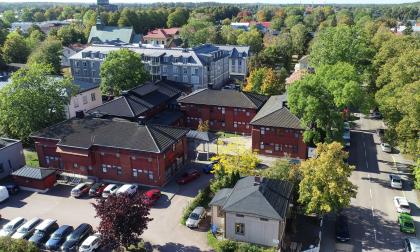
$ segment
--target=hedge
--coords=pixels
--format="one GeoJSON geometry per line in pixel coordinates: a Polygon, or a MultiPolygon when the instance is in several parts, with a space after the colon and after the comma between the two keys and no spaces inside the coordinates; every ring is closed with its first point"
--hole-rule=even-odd
{"type": "Polygon", "coordinates": [[[40,251],[34,244],[22,239],[13,239],[9,237],[4,237],[0,238],[0,251],[15,252],[40,252],[40,251]]]}
{"type": "Polygon", "coordinates": [[[231,240],[226,239],[222,240],[218,240],[211,232],[212,231],[208,231],[207,237],[209,246],[210,246],[217,252],[274,252],[278,251],[274,248],[269,248],[243,242],[239,242],[231,240]]]}
{"type": "Polygon", "coordinates": [[[185,225],[187,220],[189,216],[196,207],[201,206],[205,208],[207,208],[212,196],[210,188],[210,186],[209,185],[204,188],[198,192],[197,196],[190,202],[187,204],[186,208],[184,208],[183,214],[181,218],[181,224],[185,225]]]}

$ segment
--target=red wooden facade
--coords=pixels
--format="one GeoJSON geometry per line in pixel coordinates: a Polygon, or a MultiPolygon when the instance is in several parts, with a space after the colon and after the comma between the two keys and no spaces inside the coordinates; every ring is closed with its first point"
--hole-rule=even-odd
{"type": "Polygon", "coordinates": [[[303,130],[296,129],[280,128],[270,127],[256,126],[254,125],[252,129],[252,149],[260,154],[281,157],[286,157],[303,159],[307,159],[307,145],[303,141],[303,130]]]}
{"type": "Polygon", "coordinates": [[[51,188],[55,185],[56,181],[56,173],[53,173],[43,179],[39,179],[29,178],[17,176],[14,175],[13,178],[14,182],[19,186],[24,187],[35,189],[43,191],[51,188]]]}
{"type": "Polygon", "coordinates": [[[35,145],[41,167],[53,167],[64,171],[64,172],[96,177],[99,179],[131,183],[135,183],[153,186],[162,186],[167,183],[172,176],[181,168],[187,157],[187,140],[185,136],[163,153],[153,153],[108,147],[94,146],[87,150],[74,147],[69,147],[57,146],[57,141],[41,138],[35,138],[35,145]]]}

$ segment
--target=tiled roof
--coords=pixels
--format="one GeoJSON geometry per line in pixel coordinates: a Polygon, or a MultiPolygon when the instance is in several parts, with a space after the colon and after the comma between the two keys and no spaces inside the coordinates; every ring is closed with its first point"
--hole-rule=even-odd
{"type": "Polygon", "coordinates": [[[184,114],[180,111],[173,110],[169,110],[167,109],[155,115],[147,121],[148,124],[161,125],[168,125],[168,126],[172,125],[184,116],[184,114]]]}
{"type": "Polygon", "coordinates": [[[55,170],[54,169],[42,168],[37,168],[26,166],[25,166],[21,168],[12,173],[13,176],[17,176],[21,177],[34,179],[41,180],[47,177],[55,172],[55,170]]]}
{"type": "Polygon", "coordinates": [[[156,83],[147,83],[130,90],[124,95],[104,104],[89,111],[87,113],[99,112],[107,115],[127,118],[128,117],[136,117],[154,108],[159,105],[179,96],[183,91],[164,81],[160,81],[156,83]]]}
{"type": "Polygon", "coordinates": [[[207,105],[229,107],[248,108],[255,109],[259,109],[267,101],[268,97],[266,96],[257,94],[225,89],[220,90],[206,89],[200,89],[186,96],[180,98],[177,100],[181,103],[194,104],[207,105]]]}
{"type": "Polygon", "coordinates": [[[255,177],[249,176],[239,180],[231,191],[227,190],[219,195],[216,199],[213,199],[211,204],[220,205],[224,211],[245,214],[250,214],[262,217],[279,220],[285,219],[291,198],[292,194],[293,184],[287,181],[261,178],[260,182],[256,182],[255,177]]]}
{"type": "Polygon", "coordinates": [[[287,95],[280,95],[276,96],[271,96],[270,98],[251,121],[250,124],[253,125],[272,127],[286,128],[299,129],[303,129],[300,123],[299,118],[292,114],[288,108],[283,106],[283,102],[287,102],[287,95]]]}
{"type": "Polygon", "coordinates": [[[137,41],[133,41],[134,33],[134,31],[132,27],[125,27],[105,26],[101,26],[98,30],[98,26],[93,26],[91,29],[88,40],[88,43],[103,43],[115,41],[120,41],[126,43],[134,43],[137,41]]]}
{"type": "Polygon", "coordinates": [[[142,151],[146,152],[159,153],[163,152],[187,134],[188,130],[180,128],[154,125],[141,125],[136,123],[118,120],[112,120],[87,117],[82,119],[74,118],[32,134],[31,137],[36,138],[41,138],[54,139],[59,141],[57,146],[79,148],[84,149],[88,149],[94,146],[98,146],[109,147],[142,151]]]}
{"type": "Polygon", "coordinates": [[[150,38],[166,38],[174,36],[178,31],[179,33],[179,28],[170,28],[168,29],[156,29],[148,32],[147,35],[146,35],[143,37],[147,39],[150,38]]]}

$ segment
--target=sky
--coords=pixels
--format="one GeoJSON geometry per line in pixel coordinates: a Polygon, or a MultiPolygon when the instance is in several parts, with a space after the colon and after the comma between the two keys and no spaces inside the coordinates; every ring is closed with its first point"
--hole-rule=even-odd
{"type": "MultiPolygon", "coordinates": [[[[276,0],[220,0],[178,0],[174,1],[170,0],[141,0],[143,1],[135,0],[110,0],[110,3],[116,3],[114,4],[123,3],[143,3],[166,2],[210,2],[233,3],[258,3],[281,4],[396,4],[417,2],[420,0],[280,0],[282,1],[276,0]]],[[[93,3],[97,1],[93,0],[28,0],[24,1],[16,0],[0,0],[0,2],[59,2],[63,3],[68,2],[72,2],[93,3]]]]}

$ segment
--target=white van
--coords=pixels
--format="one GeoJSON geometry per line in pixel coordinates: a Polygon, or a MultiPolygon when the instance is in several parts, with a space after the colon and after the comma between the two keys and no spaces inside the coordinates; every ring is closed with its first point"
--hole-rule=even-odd
{"type": "Polygon", "coordinates": [[[9,198],[9,194],[7,188],[4,186],[0,186],[0,202],[2,202],[7,199],[9,198]]]}
{"type": "Polygon", "coordinates": [[[125,184],[119,188],[116,192],[117,195],[122,194],[134,195],[137,191],[137,186],[133,184],[125,184]]]}
{"type": "Polygon", "coordinates": [[[85,239],[79,248],[79,252],[90,252],[94,251],[98,249],[100,245],[100,238],[99,234],[94,234],[96,235],[92,235],[85,239]]]}

